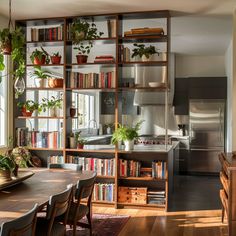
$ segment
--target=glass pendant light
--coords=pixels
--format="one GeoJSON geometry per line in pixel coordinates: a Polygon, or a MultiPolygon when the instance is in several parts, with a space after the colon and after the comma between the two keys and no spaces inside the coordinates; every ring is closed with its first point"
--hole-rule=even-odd
{"type": "Polygon", "coordinates": [[[25,83],[24,78],[20,77],[17,77],[17,78],[14,84],[15,92],[15,96],[16,100],[20,95],[22,95],[25,89],[25,83]]]}

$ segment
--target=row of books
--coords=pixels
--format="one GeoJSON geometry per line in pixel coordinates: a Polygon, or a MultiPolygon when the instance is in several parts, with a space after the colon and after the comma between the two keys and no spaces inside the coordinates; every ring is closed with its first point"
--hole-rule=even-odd
{"type": "Polygon", "coordinates": [[[131,160],[127,160],[119,159],[119,176],[122,177],[139,177],[140,175],[140,173],[141,163],[137,161],[131,160]]]}
{"type": "Polygon", "coordinates": [[[42,131],[44,132],[36,131],[30,131],[26,128],[25,127],[21,128],[17,128],[16,133],[17,141],[17,145],[20,146],[27,146],[37,148],[62,148],[63,146],[63,137],[62,132],[58,131],[42,131]]]}
{"type": "Polygon", "coordinates": [[[64,29],[62,28],[65,26],[61,25],[57,27],[45,28],[31,28],[31,41],[52,41],[63,40],[63,33],[64,29]]]}
{"type": "Polygon", "coordinates": [[[167,178],[166,163],[165,161],[154,161],[156,162],[152,162],[152,177],[155,178],[163,179],[167,178]]]}
{"type": "Polygon", "coordinates": [[[64,157],[60,155],[50,155],[49,157],[48,155],[47,163],[50,164],[64,164],[64,157]]]}
{"type": "Polygon", "coordinates": [[[147,192],[147,198],[148,204],[157,204],[164,205],[166,201],[165,195],[165,191],[155,190],[151,190],[147,192]]]}
{"type": "Polygon", "coordinates": [[[131,57],[130,50],[128,47],[124,47],[124,45],[119,45],[118,47],[118,51],[119,59],[118,57],[119,62],[129,62],[131,57]]]}
{"type": "Polygon", "coordinates": [[[94,185],[93,198],[94,201],[102,201],[113,202],[114,200],[114,184],[98,183],[94,185]]]}
{"type": "Polygon", "coordinates": [[[67,155],[66,159],[66,163],[69,160],[73,160],[69,163],[73,163],[81,165],[83,168],[83,170],[96,171],[97,173],[97,175],[108,176],[115,176],[115,160],[113,159],[107,159],[95,158],[83,157],[67,155]]]}
{"type": "Polygon", "coordinates": [[[93,73],[86,73],[88,74],[83,73],[68,71],[67,72],[68,83],[67,87],[72,88],[115,88],[115,75],[114,71],[107,72],[93,73]]]}

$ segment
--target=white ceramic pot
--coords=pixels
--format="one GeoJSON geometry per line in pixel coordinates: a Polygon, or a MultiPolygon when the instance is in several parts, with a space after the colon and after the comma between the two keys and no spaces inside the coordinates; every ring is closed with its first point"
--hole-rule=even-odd
{"type": "Polygon", "coordinates": [[[77,144],[75,138],[76,137],[70,137],[70,148],[75,149],[77,148],[77,144]]]}
{"type": "Polygon", "coordinates": [[[50,108],[49,111],[51,117],[59,117],[60,115],[60,109],[56,107],[54,108],[50,108]]]}
{"type": "Polygon", "coordinates": [[[134,140],[125,140],[124,143],[125,147],[125,151],[130,151],[134,149],[134,140]]]}
{"type": "Polygon", "coordinates": [[[45,86],[45,79],[37,78],[34,79],[35,87],[40,88],[44,88],[45,86]]]}

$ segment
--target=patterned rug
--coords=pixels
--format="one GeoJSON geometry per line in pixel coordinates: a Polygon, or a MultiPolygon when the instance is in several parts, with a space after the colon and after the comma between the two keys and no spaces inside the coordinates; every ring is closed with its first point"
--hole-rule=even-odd
{"type": "MultiPolygon", "coordinates": [[[[125,215],[117,215],[99,214],[93,214],[92,220],[93,222],[93,236],[118,236],[118,235],[124,226],[127,222],[129,218],[129,216],[125,215]]],[[[79,227],[77,227],[77,235],[81,236],[85,236],[89,235],[89,231],[90,230],[79,227]]],[[[74,234],[73,233],[72,229],[68,228],[67,229],[67,236],[71,236],[74,234]]],[[[85,222],[87,222],[86,219],[85,222]]]]}

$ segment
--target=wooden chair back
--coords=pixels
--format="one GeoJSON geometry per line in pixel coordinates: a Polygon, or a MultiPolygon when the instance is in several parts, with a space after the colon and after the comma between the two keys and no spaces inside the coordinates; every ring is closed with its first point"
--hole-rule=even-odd
{"type": "Polygon", "coordinates": [[[21,217],[16,219],[9,222],[6,222],[1,225],[1,231],[0,235],[3,236],[34,236],[35,234],[36,223],[37,217],[36,217],[38,205],[36,203],[35,206],[27,213],[21,217]]]}

